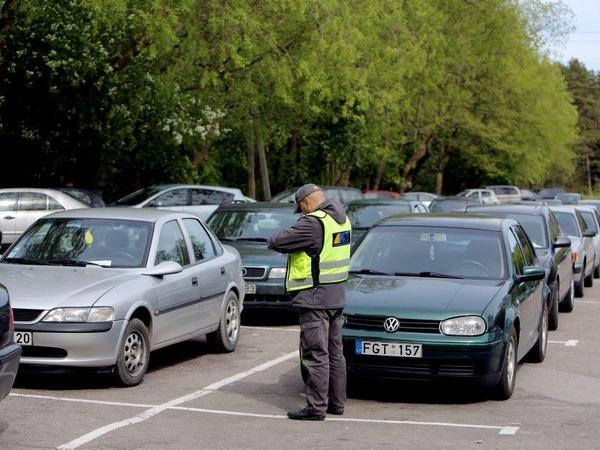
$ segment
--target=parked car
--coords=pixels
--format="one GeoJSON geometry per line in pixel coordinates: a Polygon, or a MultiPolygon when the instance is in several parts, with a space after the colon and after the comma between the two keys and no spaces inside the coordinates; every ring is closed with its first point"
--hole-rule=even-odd
{"type": "Polygon", "coordinates": [[[523,201],[539,201],[543,200],[543,197],[539,194],[531,190],[527,189],[520,189],[521,191],[521,196],[523,201]]]}
{"type": "Polygon", "coordinates": [[[573,205],[577,205],[578,203],[581,199],[581,194],[577,193],[560,193],[555,196],[555,200],[560,200],[562,204],[573,205]]]}
{"type": "Polygon", "coordinates": [[[414,191],[416,192],[405,192],[401,194],[401,199],[408,200],[413,200],[420,201],[428,207],[430,207],[431,202],[436,198],[441,197],[440,195],[426,192],[420,192],[414,191]]]}
{"type": "Polygon", "coordinates": [[[398,192],[382,190],[364,190],[363,193],[364,198],[371,199],[379,199],[377,198],[386,199],[401,199],[400,195],[398,192]]]}
{"type": "Polygon", "coordinates": [[[497,197],[501,203],[507,203],[511,201],[517,201],[522,200],[522,195],[520,190],[517,186],[507,185],[489,185],[484,188],[493,190],[497,197]]]}
{"type": "Polygon", "coordinates": [[[155,185],[137,190],[109,205],[112,206],[125,206],[137,208],[157,208],[192,213],[203,220],[207,220],[211,213],[221,204],[235,202],[248,202],[253,200],[243,195],[242,191],[237,188],[222,187],[218,186],[196,185],[172,184],[168,185],[155,185]]]}
{"type": "Polygon", "coordinates": [[[595,249],[594,278],[600,278],[600,213],[596,207],[592,205],[587,205],[579,204],[574,207],[579,211],[580,211],[589,229],[594,231],[596,234],[593,238],[595,249]]]}
{"type": "MultiPolygon", "coordinates": [[[[580,212],[572,206],[568,205],[561,205],[559,206],[551,205],[550,208],[555,215],[563,232],[571,239],[571,247],[573,255],[573,271],[575,275],[575,297],[584,297],[584,287],[591,287],[593,284],[593,279],[595,255],[595,247],[593,239],[596,233],[588,228],[584,218],[580,212]]],[[[567,304],[566,312],[572,310],[572,306],[567,304]]]]}
{"type": "Polygon", "coordinates": [[[563,188],[543,188],[536,191],[542,198],[543,199],[554,199],[557,195],[562,193],[566,193],[566,190],[563,188]]]}
{"type": "Polygon", "coordinates": [[[58,187],[57,189],[68,194],[77,199],[84,202],[87,206],[92,207],[105,207],[106,205],[101,195],[95,191],[88,189],[81,188],[70,186],[65,186],[63,187],[58,187]]]}
{"type": "MultiPolygon", "coordinates": [[[[364,197],[362,191],[356,188],[340,186],[324,186],[318,185],[323,191],[326,198],[337,198],[342,204],[352,200],[359,199],[364,197]]],[[[280,202],[295,203],[295,194],[299,186],[297,186],[282,192],[272,197],[271,202],[280,202]]]]}
{"type": "Polygon", "coordinates": [[[386,218],[376,223],[367,233],[351,254],[350,277],[347,283],[347,304],[344,310],[345,322],[342,332],[350,388],[362,378],[426,381],[451,380],[487,386],[499,399],[508,399],[514,391],[518,362],[528,355],[532,361],[541,362],[545,358],[548,339],[548,307],[551,300],[549,289],[544,281],[545,271],[539,264],[531,242],[521,225],[513,219],[484,217],[461,214],[418,214],[386,218]]]}
{"type": "Polygon", "coordinates": [[[481,199],[472,198],[455,196],[450,196],[446,197],[440,197],[433,199],[429,207],[429,211],[433,213],[440,213],[463,212],[464,208],[468,205],[478,205],[483,204],[481,199]]]}
{"type": "Polygon", "coordinates": [[[539,202],[525,202],[517,205],[512,204],[473,206],[468,206],[465,212],[469,213],[511,218],[517,220],[524,228],[534,247],[540,265],[546,269],[546,282],[550,288],[552,301],[549,310],[549,330],[557,330],[559,322],[559,309],[573,310],[574,294],[573,257],[571,249],[571,240],[564,235],[556,218],[548,206],[539,202]]]}
{"type": "Polygon", "coordinates": [[[500,201],[493,190],[489,189],[467,189],[457,194],[456,196],[461,197],[465,197],[469,198],[478,199],[484,204],[500,204],[500,201]]]}
{"type": "Polygon", "coordinates": [[[4,285],[0,284],[0,400],[3,400],[10,393],[17,375],[22,350],[20,345],[15,341],[14,328],[14,319],[8,291],[4,285]]]}
{"type": "Polygon", "coordinates": [[[287,256],[267,248],[267,238],[283,229],[292,227],[299,217],[295,213],[295,205],[290,203],[270,202],[255,202],[220,205],[209,217],[207,224],[221,241],[236,248],[241,255],[246,294],[244,304],[246,309],[279,309],[292,310],[290,293],[286,292],[285,283],[287,268],[287,256]]]}
{"type": "Polygon", "coordinates": [[[195,215],[168,210],[106,207],[57,212],[38,219],[0,259],[0,276],[10,293],[14,313],[16,339],[22,346],[21,368],[30,369],[39,366],[58,370],[81,368],[112,373],[122,386],[132,386],[141,383],[148,367],[151,351],[203,335],[218,352],[234,352],[238,341],[245,289],[240,255],[234,248],[221,244],[209,228],[195,215]]]}
{"type": "Polygon", "coordinates": [[[402,200],[362,199],[349,202],[343,206],[352,225],[352,245],[355,245],[360,238],[374,223],[383,218],[399,214],[426,213],[430,211],[422,202],[413,200],[402,200]]]}
{"type": "Polygon", "coordinates": [[[600,212],[600,199],[581,199],[580,201],[579,199],[578,205],[590,205],[595,206],[600,212]]]}
{"type": "Polygon", "coordinates": [[[2,234],[2,249],[4,250],[11,244],[37,219],[55,211],[73,209],[88,208],[87,204],[57,189],[41,188],[2,188],[0,192],[0,230],[2,234]]]}

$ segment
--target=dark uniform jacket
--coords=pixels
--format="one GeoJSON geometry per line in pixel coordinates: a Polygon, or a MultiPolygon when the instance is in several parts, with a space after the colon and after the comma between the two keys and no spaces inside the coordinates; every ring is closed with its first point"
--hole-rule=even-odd
{"type": "MultiPolygon", "coordinates": [[[[290,253],[304,250],[312,259],[312,265],[313,279],[318,280],[318,263],[319,255],[322,249],[324,230],[321,221],[315,217],[302,215],[293,227],[281,231],[267,239],[269,249],[282,253],[290,253]]],[[[346,302],[345,291],[345,282],[340,283],[320,284],[315,287],[292,292],[292,305],[296,307],[318,309],[334,309],[343,308],[346,302]]],[[[338,223],[343,224],[347,218],[343,207],[337,199],[326,199],[315,209],[326,212],[338,223]]]]}

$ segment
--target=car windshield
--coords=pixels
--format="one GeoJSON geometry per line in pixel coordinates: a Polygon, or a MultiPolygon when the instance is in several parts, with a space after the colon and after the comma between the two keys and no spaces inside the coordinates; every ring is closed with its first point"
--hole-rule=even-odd
{"type": "Polygon", "coordinates": [[[298,218],[294,213],[292,209],[277,211],[215,211],[208,221],[209,226],[220,240],[264,240],[284,229],[289,228],[294,225],[298,218]]]}
{"type": "Polygon", "coordinates": [[[576,218],[574,214],[568,212],[554,211],[556,217],[563,232],[568,236],[575,236],[579,237],[581,236],[576,218]]]}
{"type": "Polygon", "coordinates": [[[538,215],[511,213],[497,213],[493,212],[489,215],[503,216],[504,217],[511,218],[521,223],[533,244],[535,248],[549,248],[549,243],[547,237],[545,221],[542,216],[538,215]]]}
{"type": "Polygon", "coordinates": [[[434,199],[430,206],[430,212],[451,212],[458,208],[464,207],[467,204],[479,204],[481,203],[477,200],[465,197],[457,199],[447,199],[449,198],[442,199],[434,199]]]}
{"type": "Polygon", "coordinates": [[[155,187],[147,187],[138,190],[118,200],[114,204],[116,205],[133,206],[139,204],[163,190],[159,188],[155,187]]]}
{"type": "Polygon", "coordinates": [[[581,213],[584,218],[585,222],[589,229],[594,230],[592,231],[598,232],[594,218],[594,214],[590,211],[580,210],[581,213]]]}
{"type": "Polygon", "coordinates": [[[439,227],[387,226],[372,227],[352,254],[350,268],[351,273],[377,273],[389,275],[467,278],[506,279],[507,270],[500,232],[481,230],[439,227]]]}
{"type": "Polygon", "coordinates": [[[2,263],[27,264],[67,265],[84,266],[89,264],[110,267],[145,267],[147,258],[152,225],[147,222],[113,219],[55,219],[39,219],[3,257],[2,263]]]}
{"type": "Polygon", "coordinates": [[[411,212],[410,204],[400,203],[396,205],[392,204],[364,204],[354,203],[346,206],[345,210],[353,228],[361,229],[368,228],[380,219],[397,214],[406,214],[411,212]]]}

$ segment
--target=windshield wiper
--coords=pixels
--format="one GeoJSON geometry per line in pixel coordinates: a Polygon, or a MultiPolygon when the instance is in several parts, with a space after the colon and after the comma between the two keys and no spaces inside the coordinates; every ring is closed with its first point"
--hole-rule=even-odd
{"type": "Polygon", "coordinates": [[[30,258],[18,257],[12,257],[10,258],[6,258],[3,262],[9,263],[20,264],[41,265],[45,264],[44,263],[36,259],[30,258]]]}
{"type": "Polygon", "coordinates": [[[384,275],[389,276],[390,274],[388,273],[370,269],[362,269],[358,271],[354,270],[348,272],[350,273],[353,274],[363,274],[380,275],[384,275]]]}
{"type": "Polygon", "coordinates": [[[63,260],[54,260],[48,261],[45,263],[50,264],[68,266],[84,267],[88,265],[93,265],[103,267],[105,267],[101,264],[100,264],[93,262],[80,260],[70,259],[67,259],[63,260]]]}
{"type": "Polygon", "coordinates": [[[450,275],[442,273],[426,271],[422,272],[420,272],[419,275],[421,277],[444,278],[448,278],[459,279],[464,278],[458,276],[450,275]]]}

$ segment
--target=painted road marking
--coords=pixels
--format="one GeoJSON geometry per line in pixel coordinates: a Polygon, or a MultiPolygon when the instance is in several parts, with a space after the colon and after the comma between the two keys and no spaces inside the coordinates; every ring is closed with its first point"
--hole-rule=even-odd
{"type": "Polygon", "coordinates": [[[549,340],[548,343],[556,344],[560,344],[566,346],[573,347],[577,345],[579,341],[577,340],[558,341],[553,341],[549,340]]]}

